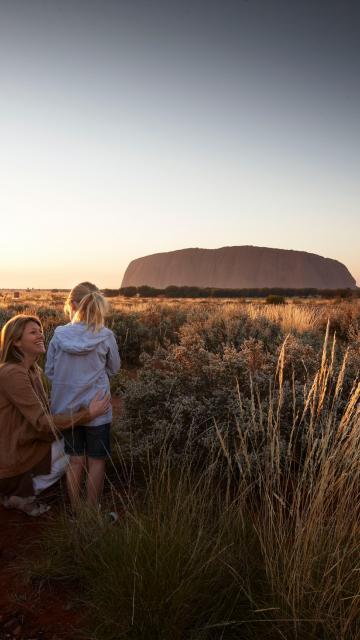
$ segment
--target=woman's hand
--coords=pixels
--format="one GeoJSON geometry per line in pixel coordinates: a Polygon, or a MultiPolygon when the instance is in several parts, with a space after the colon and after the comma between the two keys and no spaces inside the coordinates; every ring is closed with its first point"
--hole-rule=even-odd
{"type": "Polygon", "coordinates": [[[106,393],[102,398],[102,392],[98,392],[91,401],[88,408],[92,419],[102,415],[106,414],[111,405],[111,397],[110,393],[106,393]]]}

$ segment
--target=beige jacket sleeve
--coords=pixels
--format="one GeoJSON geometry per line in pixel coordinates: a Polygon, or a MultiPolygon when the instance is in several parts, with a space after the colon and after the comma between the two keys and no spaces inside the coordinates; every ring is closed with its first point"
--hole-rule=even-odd
{"type": "Polygon", "coordinates": [[[11,375],[2,378],[2,387],[3,391],[11,402],[26,419],[38,433],[39,437],[43,434],[45,440],[47,435],[52,434],[58,430],[65,430],[83,422],[88,422],[91,418],[89,410],[85,409],[79,411],[71,415],[51,415],[45,403],[38,397],[30,380],[28,372],[25,367],[17,366],[12,369],[11,375]]]}

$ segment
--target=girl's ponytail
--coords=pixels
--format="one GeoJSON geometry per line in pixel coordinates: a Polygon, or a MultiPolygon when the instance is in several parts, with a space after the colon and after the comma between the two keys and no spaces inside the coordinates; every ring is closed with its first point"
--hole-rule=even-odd
{"type": "Polygon", "coordinates": [[[72,323],[84,322],[90,328],[94,331],[100,330],[104,325],[105,316],[107,312],[107,303],[104,297],[94,284],[86,282],[75,286],[70,293],[65,305],[65,311],[71,318],[72,323]]]}

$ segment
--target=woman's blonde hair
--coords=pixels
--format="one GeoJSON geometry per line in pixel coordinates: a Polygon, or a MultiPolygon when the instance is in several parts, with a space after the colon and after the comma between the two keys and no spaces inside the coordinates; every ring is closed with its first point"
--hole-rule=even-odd
{"type": "Polygon", "coordinates": [[[40,319],[37,317],[28,315],[20,314],[11,318],[2,328],[0,338],[0,363],[10,362],[17,363],[23,361],[23,353],[15,345],[16,342],[21,339],[26,325],[30,322],[35,322],[40,328],[42,331],[42,325],[40,319]]]}
{"type": "Polygon", "coordinates": [[[84,322],[88,327],[94,331],[100,330],[104,325],[105,316],[107,312],[107,303],[104,297],[94,284],[87,282],[83,282],[74,287],[71,291],[66,301],[64,310],[66,314],[70,316],[72,323],[84,322]]]}

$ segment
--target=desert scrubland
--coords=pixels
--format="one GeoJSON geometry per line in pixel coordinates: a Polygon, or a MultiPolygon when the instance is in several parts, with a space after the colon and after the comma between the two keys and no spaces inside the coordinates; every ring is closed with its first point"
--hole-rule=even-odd
{"type": "MultiPolygon", "coordinates": [[[[116,335],[123,361],[123,371],[111,381],[114,398],[121,398],[122,411],[113,424],[113,457],[108,466],[106,501],[121,513],[120,523],[113,527],[102,515],[84,510],[76,521],[64,513],[56,516],[41,540],[41,553],[29,568],[34,580],[69,580],[90,612],[90,629],[87,636],[98,640],[118,639],[205,640],[209,639],[356,640],[360,637],[360,300],[288,300],[282,306],[243,300],[156,300],[112,298],[108,324],[116,335]]],[[[56,325],[66,322],[61,310],[66,293],[22,292],[17,299],[5,291],[0,299],[0,324],[16,312],[35,313],[43,320],[47,343],[56,325]]]]}

